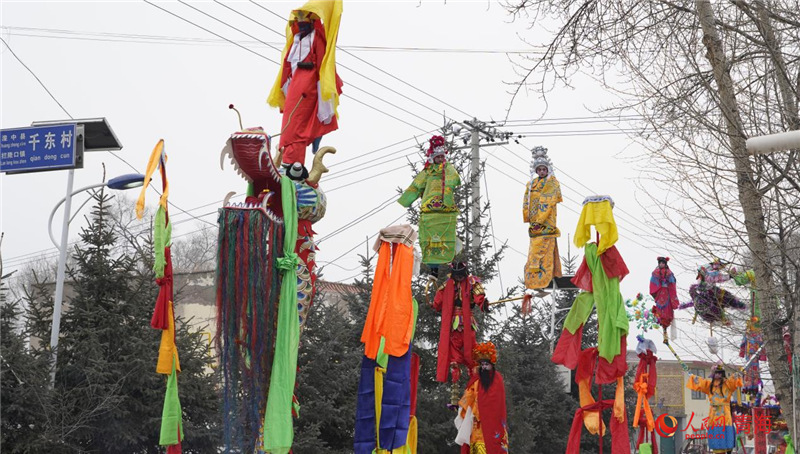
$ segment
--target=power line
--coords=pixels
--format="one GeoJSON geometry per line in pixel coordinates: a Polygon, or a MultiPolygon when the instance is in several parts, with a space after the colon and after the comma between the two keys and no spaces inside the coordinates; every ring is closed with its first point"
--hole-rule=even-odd
{"type": "Polygon", "coordinates": [[[41,86],[71,120],[73,117],[56,98],[53,94],[36,74],[25,64],[4,39],[1,36],[0,39],[19,63],[37,80],[41,86]]]}
{"type": "Polygon", "coordinates": [[[223,36],[216,33],[189,20],[166,9],[161,7],[154,3],[148,0],[142,0],[146,3],[162,11],[194,26],[225,40],[226,41],[239,47],[261,58],[271,62],[279,65],[279,63],[249,48],[238,43],[228,39],[223,36]]]}
{"type": "MultiPolygon", "coordinates": [[[[0,26],[1,29],[12,30],[9,35],[15,36],[57,39],[68,39],[94,41],[148,44],[210,45],[229,44],[224,40],[162,35],[131,34],[83,31],[64,29],[9,26],[0,26]],[[18,30],[24,33],[12,31],[18,30]],[[49,33],[49,35],[40,33],[49,33]]],[[[337,48],[365,52],[410,52],[433,53],[498,54],[544,54],[544,50],[500,49],[480,49],[458,48],[384,46],[358,45],[337,45],[337,48]]],[[[257,45],[257,41],[237,41],[244,45],[257,45]]]]}

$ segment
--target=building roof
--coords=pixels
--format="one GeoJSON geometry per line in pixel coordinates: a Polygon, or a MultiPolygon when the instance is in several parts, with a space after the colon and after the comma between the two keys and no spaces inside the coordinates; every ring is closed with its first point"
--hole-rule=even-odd
{"type": "Polygon", "coordinates": [[[319,288],[322,292],[333,293],[339,294],[339,295],[355,293],[358,291],[358,287],[353,284],[326,281],[322,280],[318,280],[316,283],[319,288]]]}

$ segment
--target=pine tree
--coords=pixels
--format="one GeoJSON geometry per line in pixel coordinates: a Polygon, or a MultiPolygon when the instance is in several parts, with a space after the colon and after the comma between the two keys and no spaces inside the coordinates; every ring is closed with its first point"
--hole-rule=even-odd
{"type": "Polygon", "coordinates": [[[43,413],[42,401],[47,399],[48,364],[44,358],[37,358],[27,349],[24,331],[20,330],[22,310],[18,301],[9,300],[4,280],[7,276],[0,279],[0,449],[8,453],[41,452],[43,447],[40,442],[39,426],[41,425],[43,413]]]}
{"type": "Polygon", "coordinates": [[[297,454],[335,453],[353,452],[353,432],[361,359],[363,348],[360,342],[360,326],[341,308],[326,302],[323,295],[318,294],[315,298],[319,303],[314,304],[312,316],[308,317],[302,336],[298,365],[298,397],[300,401],[300,417],[297,421],[293,451],[297,454]]]}
{"type": "MultiPolygon", "coordinates": [[[[72,297],[65,302],[59,345],[55,388],[46,409],[46,424],[42,431],[51,452],[72,452],[79,450],[102,452],[159,452],[158,441],[166,378],[154,372],[161,332],[150,328],[150,319],[158,290],[151,267],[141,267],[140,262],[152,263],[152,257],[133,254],[129,248],[117,248],[118,241],[109,212],[109,198],[101,191],[95,198],[96,205],[91,213],[89,225],[80,233],[81,243],[74,250],[75,267],[67,270],[72,287],[72,297]]],[[[205,341],[200,333],[190,333],[182,320],[176,320],[176,337],[182,369],[178,379],[181,402],[184,412],[184,452],[214,452],[218,446],[219,408],[213,376],[206,372],[210,359],[205,341]]],[[[48,300],[33,300],[30,305],[33,309],[30,318],[31,336],[41,339],[49,339],[48,300]]],[[[39,356],[47,356],[47,347],[38,349],[39,356]]]]}

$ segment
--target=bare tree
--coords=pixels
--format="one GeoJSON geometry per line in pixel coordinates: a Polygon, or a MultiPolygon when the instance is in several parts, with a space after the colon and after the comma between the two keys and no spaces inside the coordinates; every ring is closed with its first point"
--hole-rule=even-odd
{"type": "Polygon", "coordinates": [[[798,96],[800,89],[800,22],[796,19],[800,4],[797,0],[711,2],[707,0],[686,1],[586,0],[511,0],[506,6],[515,18],[536,22],[555,19],[558,25],[543,57],[518,61],[521,79],[513,95],[530,88],[546,97],[556,84],[568,84],[578,70],[591,75],[622,100],[607,111],[641,114],[640,131],[633,137],[648,151],[642,184],[667,190],[651,193],[647,208],[664,232],[701,253],[705,258],[722,257],[743,265],[748,261],[755,271],[764,324],[769,368],[790,427],[798,424],[789,405],[793,384],[782,342],[782,327],[792,326],[796,352],[800,352],[800,311],[793,310],[798,302],[798,215],[800,211],[800,170],[797,149],[783,155],[751,157],[744,144],[749,136],[799,129],[798,96]]]}

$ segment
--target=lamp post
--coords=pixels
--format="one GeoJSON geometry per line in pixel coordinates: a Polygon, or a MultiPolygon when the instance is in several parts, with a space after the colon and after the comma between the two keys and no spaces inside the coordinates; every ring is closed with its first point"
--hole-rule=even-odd
{"type": "MultiPolygon", "coordinates": [[[[50,215],[48,223],[48,232],[53,243],[59,250],[59,260],[57,270],[56,283],[50,343],[52,367],[50,384],[52,389],[55,384],[57,349],[59,338],[64,286],[67,248],[70,218],[71,202],[72,196],[78,193],[96,188],[105,187],[117,190],[124,190],[142,186],[145,178],[143,174],[127,174],[112,179],[107,182],[87,186],[71,192],[74,175],[74,169],[70,169],[68,176],[68,194],[56,204],[50,215]],[[61,204],[65,204],[60,244],[56,242],[52,232],[52,220],[57,210],[61,204]]],[[[80,211],[84,203],[76,212],[80,211]]]]}

